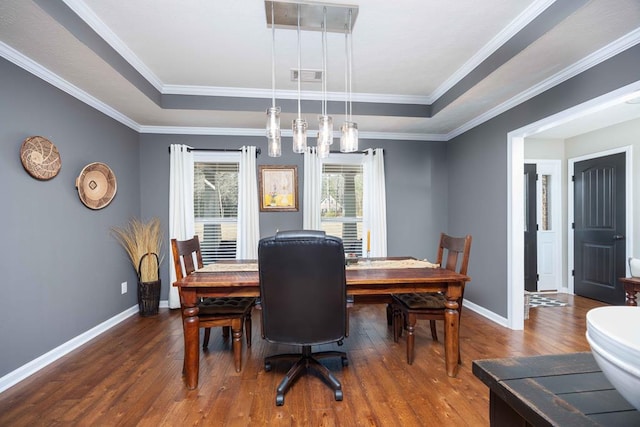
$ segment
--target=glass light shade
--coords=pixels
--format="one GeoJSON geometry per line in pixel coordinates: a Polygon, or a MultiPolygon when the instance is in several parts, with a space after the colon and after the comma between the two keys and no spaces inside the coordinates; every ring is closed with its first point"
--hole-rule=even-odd
{"type": "Polygon", "coordinates": [[[306,150],[307,144],[307,124],[306,120],[302,119],[295,119],[292,126],[293,134],[293,152],[298,153],[302,153],[306,150]]]}
{"type": "Polygon", "coordinates": [[[280,138],[280,117],[281,107],[271,107],[267,109],[266,134],[268,139],[280,138]]]}
{"type": "Polygon", "coordinates": [[[317,154],[319,158],[326,158],[329,156],[330,150],[330,144],[322,142],[320,142],[320,132],[318,132],[318,137],[317,154]]]}
{"type": "Polygon", "coordinates": [[[333,120],[331,116],[325,115],[318,116],[319,124],[318,139],[317,143],[319,147],[322,144],[326,144],[330,145],[333,144],[333,120]]]}
{"type": "Polygon", "coordinates": [[[347,121],[342,125],[341,130],[340,151],[345,153],[350,152],[354,152],[358,150],[358,130],[357,123],[347,121]]]}
{"type": "Polygon", "coordinates": [[[268,156],[271,157],[280,157],[281,155],[281,138],[282,137],[278,136],[275,138],[268,138],[268,156]]]}

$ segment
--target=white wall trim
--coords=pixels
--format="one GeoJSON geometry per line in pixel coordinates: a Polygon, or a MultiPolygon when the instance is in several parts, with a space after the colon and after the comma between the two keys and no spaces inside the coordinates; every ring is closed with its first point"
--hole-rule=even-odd
{"type": "Polygon", "coordinates": [[[478,116],[454,130],[448,133],[446,140],[449,140],[505,112],[549,89],[581,73],[594,66],[599,64],[616,55],[640,43],[640,28],[631,32],[610,44],[589,55],[578,62],[570,66],[514,97],[478,116]]]}
{"type": "MultiPolygon", "coordinates": [[[[499,105],[446,134],[402,133],[392,133],[380,132],[367,136],[364,131],[360,134],[362,138],[375,139],[424,141],[448,141],[457,136],[520,104],[546,90],[586,70],[635,45],[640,43],[640,29],[633,31],[590,55],[577,63],[524,92],[499,105]]],[[[29,72],[126,126],[140,133],[154,133],[206,135],[226,135],[255,136],[257,129],[200,127],[143,126],[37,63],[0,41],[0,55],[29,72]]],[[[203,94],[212,95],[229,88],[166,85],[161,84],[152,74],[136,64],[137,60],[114,46],[115,42],[106,40],[152,84],[163,94],[203,94]]],[[[399,95],[361,94],[353,94],[355,101],[387,103],[405,102],[419,104],[428,104],[438,97],[433,96],[421,97],[410,97],[399,95]]],[[[234,88],[232,93],[236,96],[263,96],[267,91],[256,92],[252,89],[240,89],[234,88]]],[[[83,19],[87,18],[82,10],[78,9],[82,4],[76,0],[64,0],[83,19]]],[[[103,35],[99,22],[93,21],[89,23],[97,33],[103,35]]],[[[538,5],[542,10],[547,7],[544,0],[538,5]]],[[[261,130],[261,137],[265,133],[261,130]]],[[[533,7],[531,12],[536,13],[533,7]]]]}
{"type": "Polygon", "coordinates": [[[37,77],[72,96],[84,103],[134,130],[139,131],[139,125],[135,122],[123,114],[52,72],[1,41],[0,42],[0,55],[11,62],[37,77]]]}
{"type": "Polygon", "coordinates": [[[528,7],[508,25],[502,30],[491,40],[477,52],[464,64],[437,88],[430,97],[435,100],[439,98],[475,69],[479,65],[502,46],[530,23],[545,10],[555,2],[555,0],[537,0],[528,7]]]}
{"type": "Polygon", "coordinates": [[[489,320],[494,322],[504,327],[508,327],[508,319],[498,315],[494,312],[490,311],[485,308],[465,299],[463,304],[465,310],[470,310],[484,317],[489,320]]]}
{"type": "Polygon", "coordinates": [[[63,0],[67,5],[71,9],[86,23],[120,55],[130,64],[149,82],[160,92],[162,88],[162,82],[130,48],[107,26],[83,0],[63,0]]]}
{"type": "MultiPolygon", "coordinates": [[[[189,85],[164,85],[161,92],[164,95],[216,96],[226,97],[249,98],[271,98],[273,93],[272,89],[232,87],[201,86],[189,85]]],[[[352,102],[358,102],[429,105],[434,101],[429,96],[372,93],[367,93],[361,92],[352,94],[352,102]]],[[[323,100],[323,93],[319,91],[302,90],[299,95],[302,100],[315,100],[319,101],[323,100]]],[[[298,100],[298,90],[281,90],[276,90],[275,97],[278,99],[287,99],[298,100]]],[[[328,101],[338,101],[343,102],[345,98],[344,92],[329,91],[326,96],[328,101]]]]}
{"type": "Polygon", "coordinates": [[[115,326],[121,322],[139,312],[139,307],[136,305],[119,314],[66,342],[15,370],[0,378],[0,394],[4,391],[42,369],[103,333],[115,326]]]}
{"type": "Polygon", "coordinates": [[[507,323],[509,328],[516,330],[524,330],[524,203],[523,187],[524,183],[524,135],[511,132],[507,136],[507,166],[507,260],[507,323]]]}
{"type": "MultiPolygon", "coordinates": [[[[214,135],[237,136],[254,136],[263,137],[266,131],[262,128],[258,129],[238,128],[204,127],[159,126],[139,126],[139,132],[143,134],[167,134],[190,135],[214,135]]],[[[399,132],[370,132],[364,131],[359,133],[359,139],[397,140],[422,141],[424,142],[437,141],[446,141],[444,135],[438,134],[405,133],[399,132]]],[[[292,137],[292,129],[282,129],[281,133],[283,137],[292,137]]]]}

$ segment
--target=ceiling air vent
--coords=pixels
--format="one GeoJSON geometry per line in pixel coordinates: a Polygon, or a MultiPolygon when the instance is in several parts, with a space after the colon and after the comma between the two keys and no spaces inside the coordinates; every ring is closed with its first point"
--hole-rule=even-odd
{"type": "MultiPolygon", "coordinates": [[[[301,82],[309,82],[322,83],[322,70],[302,69],[300,71],[301,78],[301,82]]],[[[298,81],[298,69],[291,69],[291,81],[296,82],[298,81]]]]}

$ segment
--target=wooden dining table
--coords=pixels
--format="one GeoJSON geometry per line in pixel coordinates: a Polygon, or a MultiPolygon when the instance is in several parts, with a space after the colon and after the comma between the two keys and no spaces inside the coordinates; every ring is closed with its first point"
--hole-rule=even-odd
{"type": "MultiPolygon", "coordinates": [[[[459,323],[458,300],[461,296],[463,284],[470,280],[470,277],[446,269],[425,267],[403,267],[403,263],[415,259],[408,257],[377,258],[367,261],[362,260],[354,267],[347,266],[346,271],[347,294],[355,296],[388,295],[394,293],[425,292],[442,292],[446,295],[445,326],[445,360],[447,374],[452,377],[457,376],[459,347],[459,323]]],[[[184,349],[185,362],[184,371],[186,385],[190,389],[197,389],[199,373],[199,323],[197,302],[202,297],[260,297],[258,269],[248,269],[246,264],[258,266],[255,261],[226,261],[219,264],[227,264],[225,271],[213,271],[207,268],[196,271],[172,284],[179,288],[183,313],[184,349]],[[234,271],[234,264],[239,271],[234,271]]],[[[232,329],[233,351],[236,371],[241,371],[242,337],[241,321],[232,329]]]]}

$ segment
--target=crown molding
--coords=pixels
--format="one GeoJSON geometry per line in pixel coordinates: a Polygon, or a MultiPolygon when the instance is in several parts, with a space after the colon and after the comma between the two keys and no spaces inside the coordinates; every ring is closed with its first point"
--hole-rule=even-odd
{"type": "MultiPolygon", "coordinates": [[[[192,135],[209,135],[232,136],[265,136],[265,129],[235,128],[207,127],[170,126],[140,126],[139,132],[145,134],[169,134],[192,135]]],[[[283,135],[285,132],[283,129],[283,135]]]]}
{"type": "MultiPolygon", "coordinates": [[[[265,137],[265,129],[235,128],[205,127],[161,126],[141,126],[139,132],[145,134],[167,134],[190,135],[241,136],[265,137]]],[[[359,138],[364,139],[395,140],[420,141],[446,141],[446,135],[442,134],[401,133],[373,132],[368,132],[359,132],[359,138]]],[[[282,129],[282,137],[292,137],[292,129],[282,129]]]]}
{"type": "MultiPolygon", "coordinates": [[[[272,98],[272,89],[215,87],[180,85],[165,85],[128,47],[82,0],[63,0],[65,4],[84,21],[146,79],[162,94],[204,96],[221,96],[259,98],[272,98]]],[[[359,102],[412,104],[419,104],[429,105],[445,93],[506,42],[552,4],[556,0],[537,0],[524,11],[508,26],[499,33],[429,96],[421,96],[388,94],[352,93],[352,101],[359,102]]],[[[303,91],[300,98],[307,100],[322,100],[321,92],[303,91]]],[[[297,99],[297,91],[276,91],[276,97],[283,99],[297,99]]],[[[344,92],[328,92],[327,99],[333,101],[344,101],[344,92]]]]}
{"type": "MultiPolygon", "coordinates": [[[[640,29],[636,29],[624,36],[533,87],[512,98],[446,134],[393,133],[379,132],[360,132],[361,138],[372,139],[431,141],[448,141],[547,90],[624,51],[640,43],[640,29]]],[[[0,55],[9,61],[115,120],[140,133],[213,135],[264,136],[264,129],[197,127],[143,126],[67,81],[4,43],[0,40],[0,55]]],[[[357,101],[382,102],[383,94],[359,94],[357,101]]],[[[237,90],[248,94],[257,89],[233,89],[233,96],[240,96],[237,90]]],[[[424,101],[424,97],[403,97],[403,102],[420,104],[425,102],[409,102],[408,99],[413,98],[424,101]]],[[[386,95],[387,103],[399,102],[395,95],[386,95]]],[[[168,90],[179,90],[189,86],[170,86],[168,90]]],[[[209,88],[211,94],[220,89],[229,90],[229,88],[209,88]]],[[[291,136],[290,130],[283,130],[283,136],[291,136]]],[[[331,93],[337,98],[332,100],[343,100],[343,95],[338,99],[338,93],[331,93]]],[[[281,91],[278,97],[283,99],[287,92],[281,91]]],[[[316,92],[309,92],[307,96],[317,96],[316,92]]],[[[67,2],[76,3],[71,0],[63,0],[67,2]]],[[[292,99],[298,98],[296,92],[292,99]]]]}
{"type": "Polygon", "coordinates": [[[447,134],[447,141],[473,128],[534,97],[553,87],[558,85],[632,47],[640,43],[640,27],[610,44],[587,56],[579,61],[514,97],[478,116],[447,134]]]}
{"type": "MultiPolygon", "coordinates": [[[[217,87],[185,85],[165,85],[138,57],[86,4],[83,0],[62,0],[66,5],[86,23],[151,84],[162,94],[204,96],[263,98],[270,99],[272,95],[272,89],[217,87]]],[[[423,96],[364,93],[352,93],[352,101],[357,102],[412,104],[423,104],[428,105],[433,102],[433,97],[423,96]]],[[[312,100],[322,100],[322,92],[305,91],[301,93],[301,99],[312,100]]],[[[297,91],[276,91],[276,97],[283,99],[297,99],[298,95],[297,91]]],[[[344,101],[344,92],[328,92],[327,99],[333,101],[344,101]]]]}
{"type": "Polygon", "coordinates": [[[390,140],[417,141],[429,142],[436,141],[447,141],[447,134],[436,134],[414,133],[390,132],[377,132],[359,131],[359,139],[367,139],[390,140]]]}
{"type": "Polygon", "coordinates": [[[9,61],[48,83],[74,97],[84,103],[134,130],[139,131],[140,126],[134,121],[118,111],[101,101],[42,66],[11,47],[0,41],[0,55],[9,61]]]}
{"type": "Polygon", "coordinates": [[[530,23],[557,0],[538,0],[532,4],[513,20],[511,24],[507,26],[474,55],[469,60],[438,87],[430,96],[432,102],[439,98],[452,88],[479,65],[530,23]]]}
{"type": "Polygon", "coordinates": [[[82,0],[64,0],[62,1],[101,37],[120,55],[152,85],[161,93],[163,84],[159,78],[147,67],[145,63],[138,58],[129,48],[82,0]]]}
{"type": "MultiPolygon", "coordinates": [[[[264,129],[237,128],[203,127],[163,126],[143,126],[72,84],[57,75],[6,44],[0,41],[0,56],[75,98],[139,133],[162,134],[207,135],[236,136],[264,136],[264,129]]],[[[438,134],[398,133],[374,132],[360,132],[361,138],[368,139],[399,140],[426,141],[444,141],[446,136],[438,134]]],[[[288,129],[282,129],[283,136],[292,137],[292,131],[288,129]]]]}
{"type": "MultiPolygon", "coordinates": [[[[256,98],[271,99],[272,95],[272,89],[245,88],[229,87],[195,86],[190,85],[164,85],[162,88],[162,95],[216,96],[225,97],[256,98]]],[[[352,102],[388,103],[393,104],[407,104],[430,105],[430,98],[426,96],[403,95],[391,94],[361,93],[352,93],[352,102]]],[[[295,90],[276,90],[276,99],[290,99],[297,100],[299,93],[295,90]]],[[[322,92],[318,91],[310,91],[301,91],[300,96],[302,100],[322,100],[322,92]]],[[[344,101],[345,96],[345,92],[327,92],[327,100],[332,101],[344,101]]]]}

